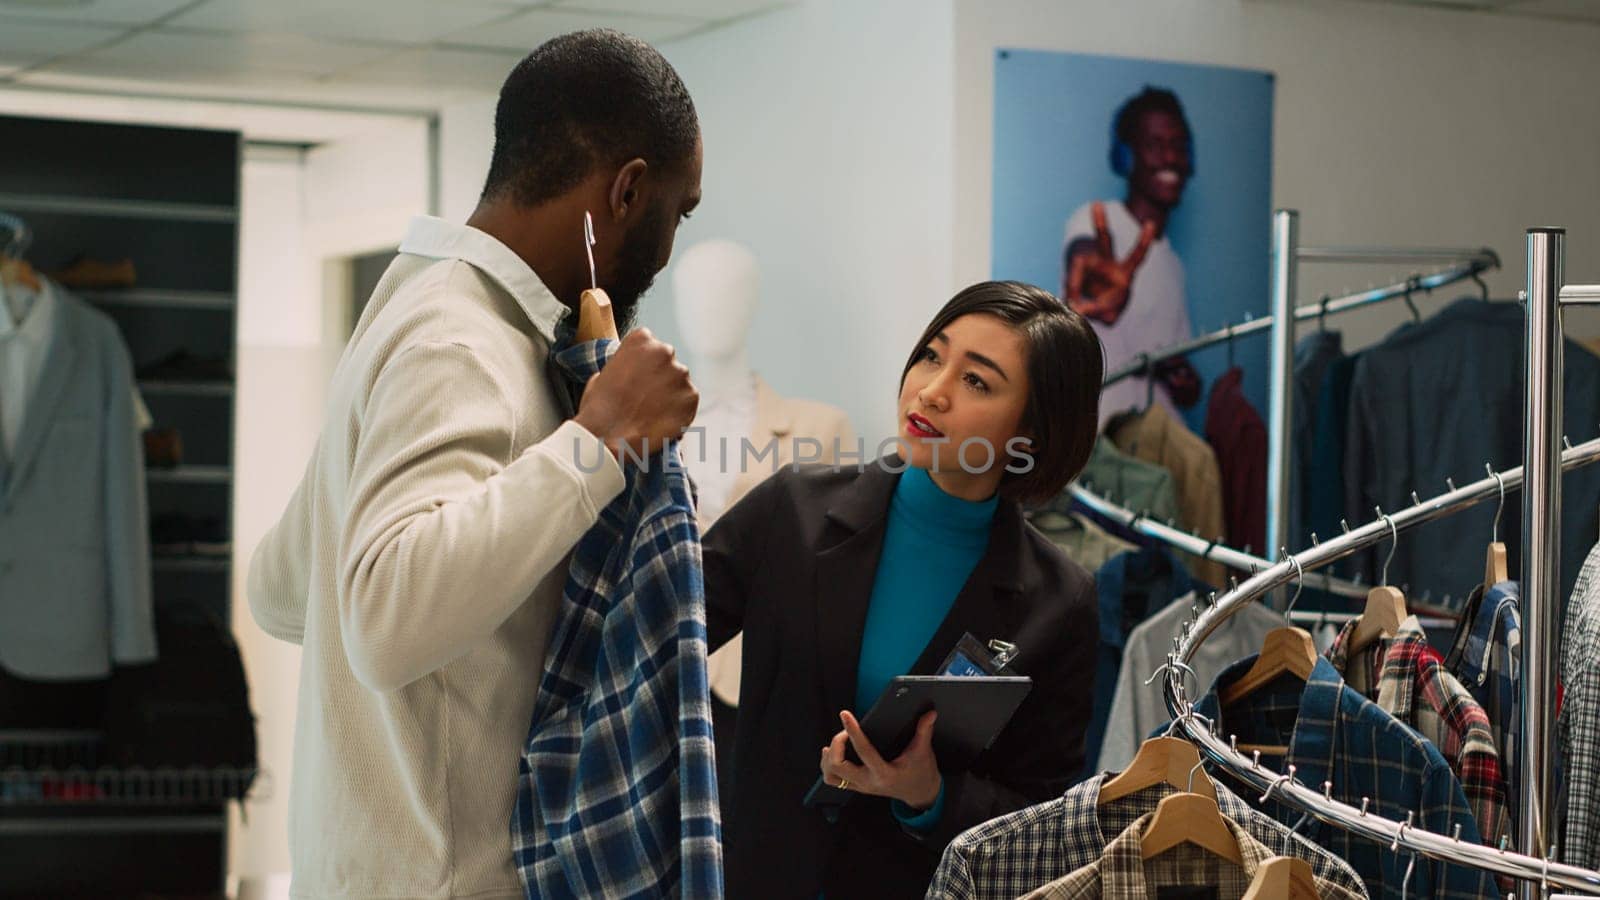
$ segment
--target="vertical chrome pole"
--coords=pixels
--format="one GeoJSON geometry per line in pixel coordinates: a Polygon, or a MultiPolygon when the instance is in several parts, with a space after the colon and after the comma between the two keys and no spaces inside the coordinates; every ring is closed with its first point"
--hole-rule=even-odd
{"type": "Polygon", "coordinates": [[[1273,218],[1271,266],[1271,313],[1273,320],[1270,366],[1267,476],[1266,547],[1259,550],[1261,556],[1272,560],[1283,546],[1293,550],[1288,521],[1292,446],[1293,359],[1295,335],[1294,321],[1298,246],[1298,213],[1293,210],[1277,210],[1273,218]]]}
{"type": "Polygon", "coordinates": [[[1540,858],[1549,854],[1553,840],[1551,762],[1554,758],[1554,718],[1559,639],[1555,631],[1561,611],[1559,553],[1561,498],[1560,440],[1562,429],[1562,320],[1559,297],[1563,276],[1564,228],[1534,228],[1527,231],[1526,330],[1526,378],[1522,556],[1522,677],[1523,681],[1521,775],[1518,803],[1522,850],[1540,858]]]}

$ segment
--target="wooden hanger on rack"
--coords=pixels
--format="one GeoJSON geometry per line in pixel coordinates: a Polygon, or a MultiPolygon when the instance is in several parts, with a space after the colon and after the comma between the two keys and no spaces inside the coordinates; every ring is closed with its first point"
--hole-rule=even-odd
{"type": "Polygon", "coordinates": [[[1505,493],[1503,480],[1499,473],[1493,471],[1491,464],[1485,463],[1486,469],[1499,485],[1499,502],[1493,524],[1491,541],[1487,548],[1484,587],[1485,593],[1497,583],[1509,580],[1506,545],[1498,539],[1498,528],[1504,507],[1505,493]]]}
{"type": "MultiPolygon", "coordinates": [[[[1303,681],[1307,681],[1319,658],[1310,632],[1297,627],[1290,626],[1272,630],[1264,637],[1262,650],[1255,662],[1245,674],[1224,689],[1219,696],[1220,705],[1226,707],[1264,687],[1286,673],[1303,681]]],[[[1267,755],[1286,756],[1290,748],[1280,745],[1255,745],[1240,743],[1237,748],[1244,752],[1257,751],[1267,755]]]]}
{"type": "Polygon", "coordinates": [[[1297,627],[1290,626],[1271,630],[1264,638],[1261,653],[1248,671],[1236,681],[1226,687],[1218,697],[1222,705],[1227,706],[1258,690],[1282,674],[1291,674],[1303,681],[1308,679],[1318,659],[1315,644],[1309,632],[1297,627]]]}
{"type": "Polygon", "coordinates": [[[1388,585],[1387,573],[1397,547],[1398,533],[1393,521],[1379,509],[1378,513],[1390,527],[1392,535],[1391,548],[1380,573],[1380,584],[1368,593],[1364,610],[1354,629],[1347,651],[1352,656],[1380,639],[1394,636],[1401,624],[1409,615],[1404,596],[1400,590],[1388,585]]]}
{"type": "Polygon", "coordinates": [[[1162,799],[1140,839],[1141,858],[1147,860],[1186,842],[1237,865],[1243,866],[1242,852],[1238,841],[1215,800],[1202,794],[1185,792],[1172,794],[1162,799]]]}
{"type": "Polygon", "coordinates": [[[1194,774],[1202,765],[1198,750],[1189,742],[1179,738],[1162,736],[1143,741],[1135,757],[1121,773],[1103,783],[1097,798],[1097,805],[1107,804],[1154,785],[1166,784],[1180,791],[1192,792],[1216,801],[1216,794],[1210,779],[1203,774],[1196,780],[1194,774]]]}
{"type": "Polygon", "coordinates": [[[1102,785],[1096,805],[1102,805],[1154,785],[1167,784],[1180,791],[1162,798],[1140,840],[1142,859],[1149,859],[1186,841],[1238,865],[1242,865],[1242,851],[1218,805],[1214,786],[1202,770],[1202,762],[1197,749],[1182,739],[1164,736],[1146,740],[1126,770],[1102,785]]]}
{"type": "MultiPolygon", "coordinates": [[[[1226,706],[1260,689],[1285,674],[1293,675],[1303,682],[1308,680],[1319,658],[1313,639],[1306,630],[1291,626],[1287,626],[1269,631],[1263,639],[1262,649],[1255,662],[1241,677],[1219,693],[1219,704],[1226,706]]],[[[1304,572],[1296,558],[1288,554],[1286,547],[1282,552],[1295,566],[1297,571],[1296,588],[1284,611],[1285,618],[1298,602],[1303,588],[1304,572]]],[[[1247,744],[1238,746],[1245,751],[1258,750],[1264,754],[1287,755],[1289,747],[1247,744]]]]}
{"type": "Polygon", "coordinates": [[[1309,863],[1303,859],[1286,856],[1274,856],[1259,866],[1242,900],[1321,900],[1316,889],[1313,871],[1309,863]]]}

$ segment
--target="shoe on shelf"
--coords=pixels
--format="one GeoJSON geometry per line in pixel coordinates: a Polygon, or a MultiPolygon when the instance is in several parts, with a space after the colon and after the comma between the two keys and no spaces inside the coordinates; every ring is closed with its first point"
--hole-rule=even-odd
{"type": "Polygon", "coordinates": [[[184,454],[181,434],[176,428],[153,428],[143,433],[146,468],[165,469],[172,469],[182,464],[184,454]]]}
{"type": "Polygon", "coordinates": [[[133,261],[126,258],[114,261],[106,261],[80,256],[58,270],[48,273],[51,278],[64,287],[87,290],[131,287],[137,284],[137,274],[133,261]]]}
{"type": "Polygon", "coordinates": [[[137,376],[140,380],[172,381],[233,381],[232,365],[225,358],[197,356],[186,349],[180,349],[138,369],[137,376]]]}
{"type": "Polygon", "coordinates": [[[192,550],[195,555],[213,557],[226,557],[231,555],[231,541],[227,528],[222,519],[214,516],[191,521],[192,550]]]}

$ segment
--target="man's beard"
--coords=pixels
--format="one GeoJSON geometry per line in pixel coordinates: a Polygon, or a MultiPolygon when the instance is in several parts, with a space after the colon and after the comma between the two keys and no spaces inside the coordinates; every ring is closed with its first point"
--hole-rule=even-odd
{"type": "Polygon", "coordinates": [[[649,290],[658,271],[658,262],[660,258],[663,210],[657,206],[648,212],[643,220],[625,236],[618,255],[615,279],[606,289],[613,306],[613,314],[619,334],[625,334],[634,326],[641,297],[649,290]]]}

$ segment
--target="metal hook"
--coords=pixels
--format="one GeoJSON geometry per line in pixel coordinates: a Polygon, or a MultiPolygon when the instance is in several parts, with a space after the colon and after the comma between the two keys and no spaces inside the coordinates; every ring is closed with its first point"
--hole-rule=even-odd
{"type": "Polygon", "coordinates": [[[1146,383],[1146,402],[1143,410],[1149,410],[1153,403],[1153,394],[1155,381],[1153,367],[1150,355],[1147,351],[1138,355],[1137,360],[1140,372],[1146,383]]]}
{"type": "Polygon", "coordinates": [[[1412,298],[1412,293],[1420,287],[1420,278],[1413,274],[1407,281],[1404,296],[1404,301],[1413,319],[1413,323],[1420,323],[1420,314],[1412,298]]]}
{"type": "Polygon", "coordinates": [[[1275,789],[1279,789],[1282,784],[1293,780],[1297,768],[1292,764],[1287,767],[1287,772],[1271,783],[1261,798],[1258,803],[1265,804],[1275,789]]]}
{"type": "Polygon", "coordinates": [[[1391,548],[1386,558],[1381,571],[1379,585],[1388,585],[1388,571],[1397,548],[1398,538],[1397,528],[1390,517],[1382,511],[1380,507],[1375,506],[1375,511],[1379,517],[1383,519],[1390,528],[1391,532],[1391,548]]]}
{"type": "Polygon", "coordinates": [[[1501,475],[1494,470],[1491,463],[1485,462],[1485,471],[1495,480],[1499,489],[1499,498],[1492,528],[1492,542],[1499,542],[1498,529],[1503,511],[1505,498],[1505,486],[1501,475]]]}
{"type": "Polygon", "coordinates": [[[591,213],[586,210],[584,216],[585,249],[591,276],[591,289],[598,289],[595,263],[592,249],[596,242],[591,213]]]}
{"type": "Polygon", "coordinates": [[[1201,683],[1198,675],[1194,669],[1176,658],[1176,654],[1168,654],[1167,661],[1157,668],[1150,678],[1144,682],[1145,687],[1151,685],[1165,672],[1171,670],[1179,670],[1181,674],[1186,674],[1193,677],[1198,691],[1201,683]]]}
{"type": "Polygon", "coordinates": [[[1320,302],[1318,318],[1319,332],[1326,332],[1326,327],[1325,321],[1328,310],[1328,305],[1331,298],[1329,294],[1324,294],[1320,302]]]}
{"type": "Polygon", "coordinates": [[[1189,772],[1186,788],[1187,793],[1194,793],[1194,778],[1196,771],[1201,770],[1204,765],[1204,759],[1200,758],[1195,765],[1189,772]]]}
{"type": "Polygon", "coordinates": [[[1489,301],[1489,289],[1485,281],[1483,280],[1479,271],[1474,270],[1471,276],[1471,280],[1479,287],[1481,294],[1481,299],[1484,303],[1489,301]]]}
{"type": "Polygon", "coordinates": [[[1296,569],[1297,575],[1295,592],[1284,610],[1285,618],[1292,611],[1299,600],[1303,589],[1304,570],[1298,559],[1294,556],[1288,554],[1286,546],[1280,550],[1281,555],[1287,557],[1296,569]]]}
{"type": "Polygon", "coordinates": [[[1416,852],[1411,852],[1408,864],[1403,877],[1401,895],[1401,900],[1405,900],[1408,897],[1409,885],[1416,863],[1416,852]]]}

